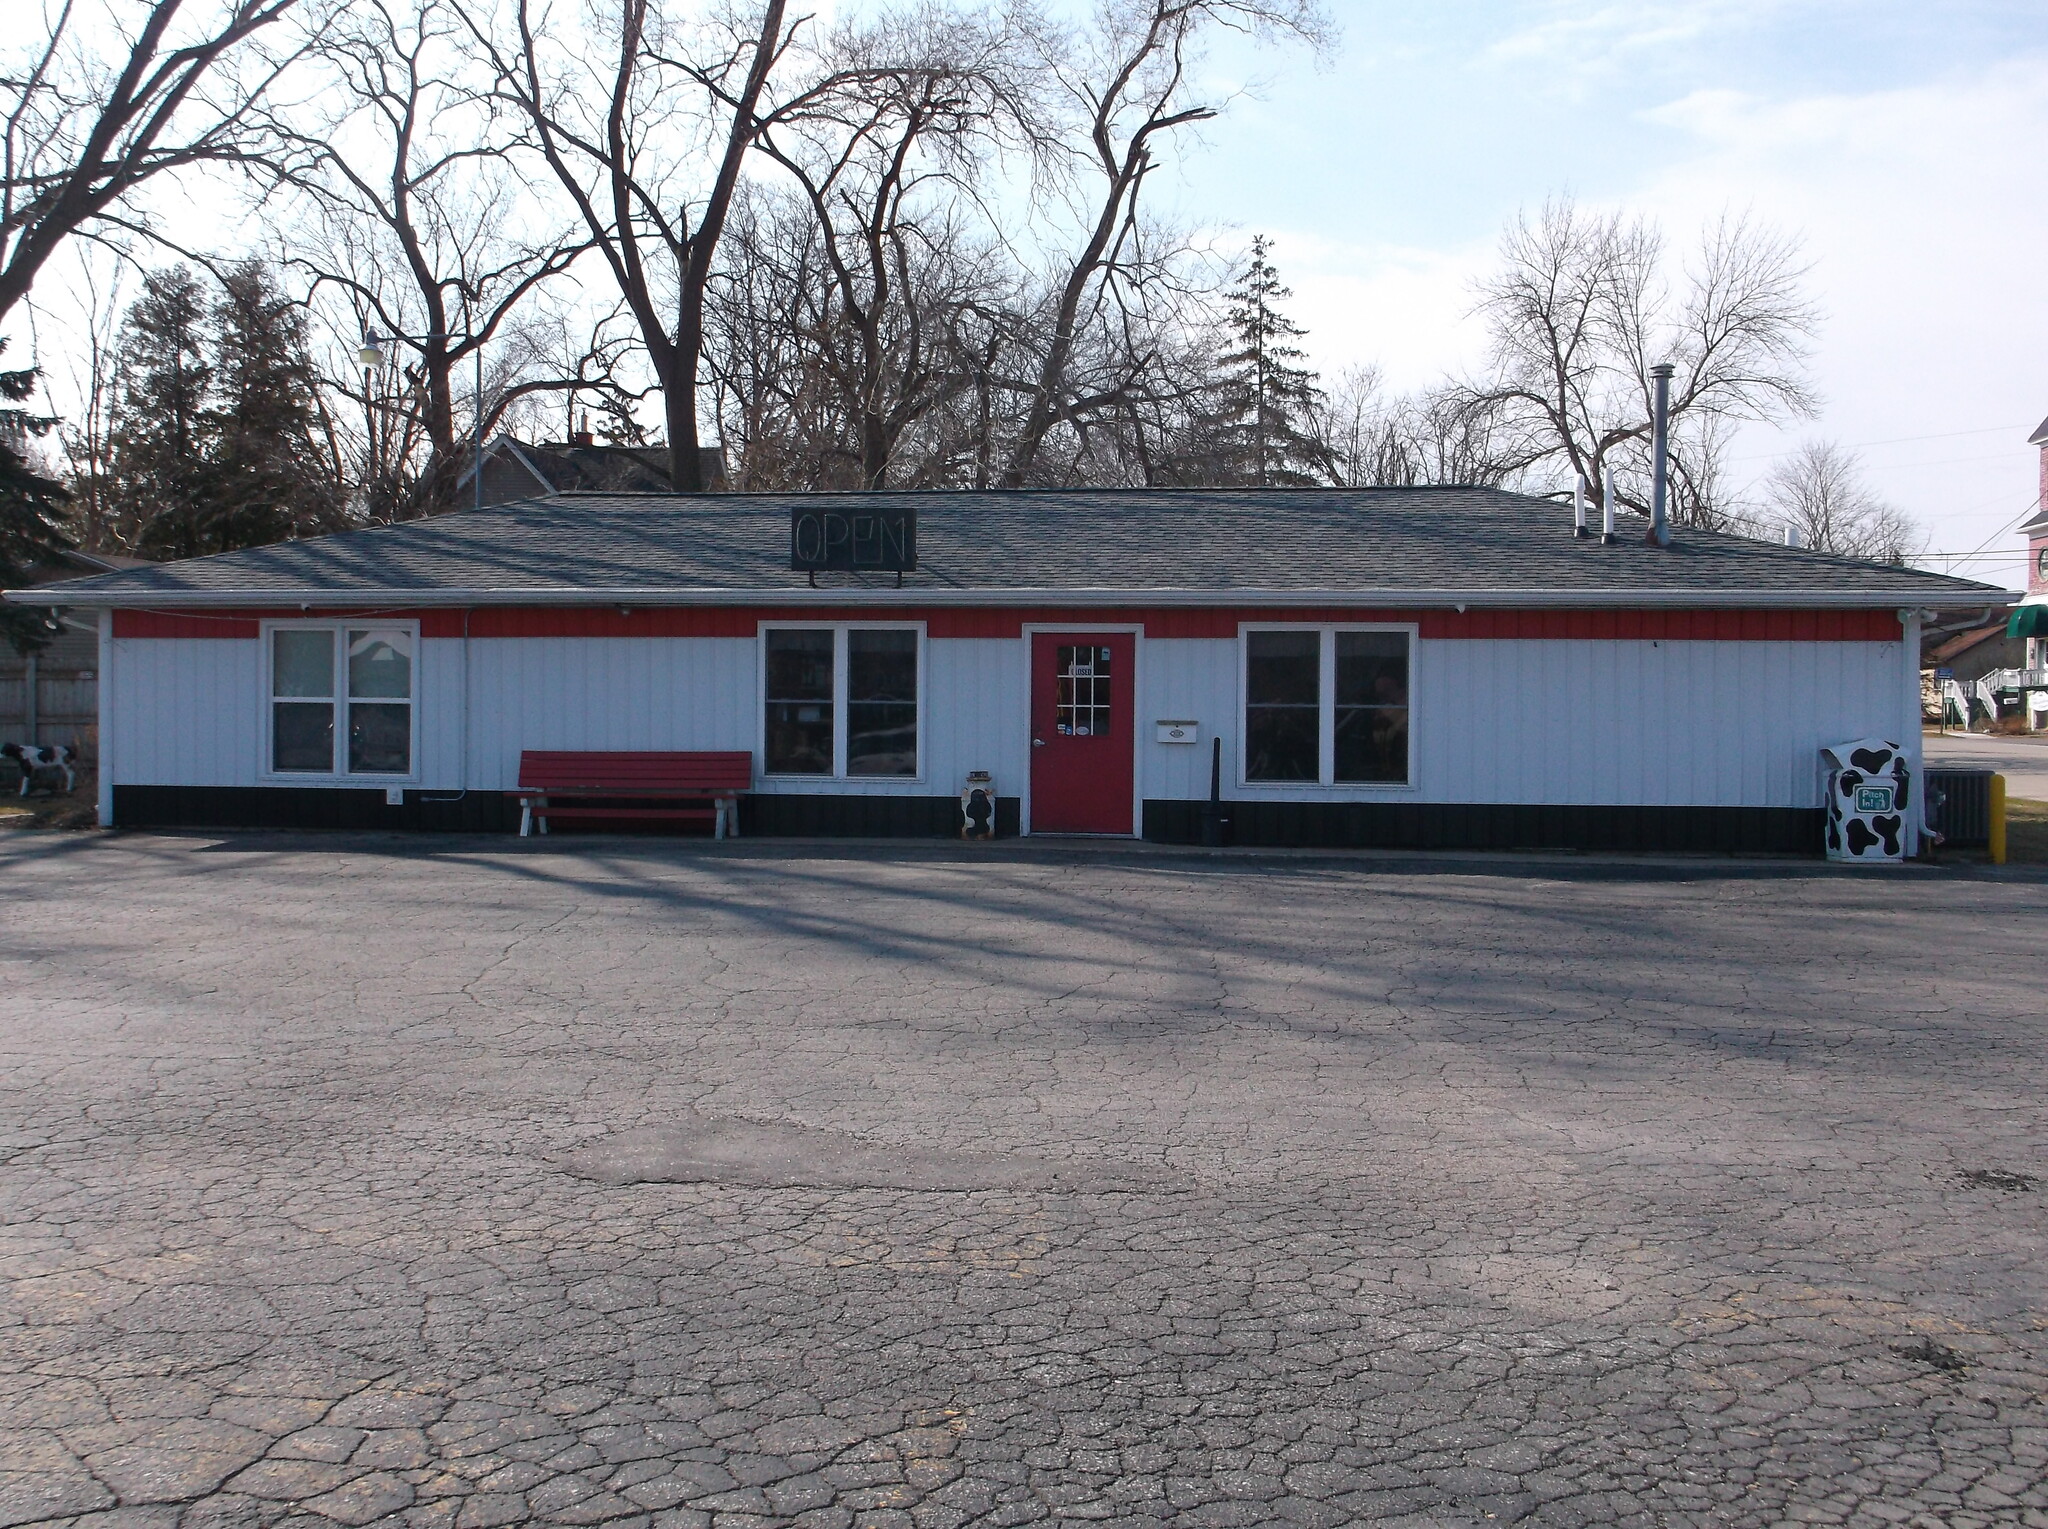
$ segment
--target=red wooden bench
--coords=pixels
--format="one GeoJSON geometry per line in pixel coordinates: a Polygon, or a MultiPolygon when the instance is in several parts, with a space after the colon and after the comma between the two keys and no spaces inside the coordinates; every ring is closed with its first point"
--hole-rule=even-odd
{"type": "Polygon", "coordinates": [[[715,837],[738,836],[737,797],[752,787],[752,755],[748,752],[653,752],[523,751],[516,795],[522,806],[520,836],[528,836],[536,823],[545,835],[549,818],[712,820],[715,837]],[[598,800],[633,803],[658,802],[662,805],[591,805],[598,800]],[[578,805],[559,805],[555,799],[566,797],[578,805]]]}

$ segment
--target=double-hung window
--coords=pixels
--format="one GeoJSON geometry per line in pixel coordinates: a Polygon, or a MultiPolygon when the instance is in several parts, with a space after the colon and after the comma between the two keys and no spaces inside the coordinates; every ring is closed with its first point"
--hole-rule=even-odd
{"type": "Polygon", "coordinates": [[[299,623],[273,626],[267,631],[270,686],[269,772],[277,775],[403,777],[413,775],[416,629],[391,625],[299,623]]]}
{"type": "Polygon", "coordinates": [[[1410,686],[1413,635],[1410,629],[1294,628],[1248,629],[1243,634],[1244,693],[1242,778],[1249,783],[1324,785],[1406,785],[1411,781],[1410,686]]]}
{"type": "Polygon", "coordinates": [[[771,627],[763,630],[764,773],[770,775],[837,777],[918,777],[922,631],[913,627],[839,625],[808,627],[771,627]]]}

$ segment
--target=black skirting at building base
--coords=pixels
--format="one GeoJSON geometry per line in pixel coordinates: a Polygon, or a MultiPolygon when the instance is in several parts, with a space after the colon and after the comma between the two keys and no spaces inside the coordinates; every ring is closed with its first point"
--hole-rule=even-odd
{"type": "MultiPolygon", "coordinates": [[[[388,804],[383,789],[272,787],[114,786],[116,826],[215,829],[310,829],[517,833],[521,814],[515,799],[499,791],[439,792],[406,790],[402,805],[388,804]]],[[[957,838],[961,822],[959,799],[949,796],[761,795],[740,798],[741,836],[957,838]]],[[[687,836],[708,835],[709,825],[591,819],[551,824],[552,835],[620,831],[687,836]]],[[[996,820],[997,837],[1015,837],[1019,826],[1019,804],[1016,798],[998,798],[996,820]]]]}
{"type": "MultiPolygon", "coordinates": [[[[1824,814],[1821,809],[1730,807],[1228,801],[1221,804],[1225,844],[1266,847],[1625,851],[1695,853],[1821,854],[1824,814]]],[[[1144,837],[1161,842],[1200,845],[1210,804],[1205,801],[1147,800],[1144,804],[1144,837]]]]}
{"type": "MultiPolygon", "coordinates": [[[[1224,802],[1225,843],[1266,847],[1619,851],[1820,854],[1824,814],[1819,809],[1327,802],[1224,802]]],[[[381,788],[115,786],[114,818],[118,826],[213,829],[307,829],[517,833],[520,815],[516,800],[498,791],[405,792],[402,804],[389,804],[381,788]]],[[[961,816],[955,796],[756,795],[740,799],[742,837],[957,838],[961,816]]],[[[1164,843],[1201,844],[1208,802],[1150,799],[1144,803],[1143,837],[1164,843]]],[[[606,821],[599,819],[554,825],[554,833],[626,831],[699,836],[708,826],[606,821]]],[[[1017,798],[997,800],[997,836],[1014,837],[1020,828],[1017,798]]]]}
{"type": "Polygon", "coordinates": [[[439,832],[518,832],[519,809],[513,800],[498,792],[435,792],[406,790],[403,805],[388,805],[384,789],[286,787],[116,786],[112,789],[115,826],[165,828],[395,830],[439,832]]]}

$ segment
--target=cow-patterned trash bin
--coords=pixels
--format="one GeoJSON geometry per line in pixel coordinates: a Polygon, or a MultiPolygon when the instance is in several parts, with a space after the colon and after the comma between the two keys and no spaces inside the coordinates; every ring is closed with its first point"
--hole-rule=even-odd
{"type": "Polygon", "coordinates": [[[1829,861],[1896,862],[1914,851],[1909,813],[1916,809],[1911,769],[1899,743],[1871,736],[1821,748],[1820,754],[1826,793],[1825,853],[1829,861]]]}
{"type": "Polygon", "coordinates": [[[996,835],[996,787],[990,771],[976,770],[968,773],[961,794],[962,823],[959,836],[964,839],[992,840],[996,835]]]}

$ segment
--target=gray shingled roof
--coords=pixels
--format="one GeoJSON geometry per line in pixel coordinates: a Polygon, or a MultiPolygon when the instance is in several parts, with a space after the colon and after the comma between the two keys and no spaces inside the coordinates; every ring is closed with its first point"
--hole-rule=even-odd
{"type": "Polygon", "coordinates": [[[2010,598],[1989,585],[1719,534],[1681,530],[1668,550],[1643,545],[1643,521],[1625,517],[1620,546],[1572,538],[1569,506],[1491,489],[956,492],[860,495],[564,495],[447,514],[427,521],[354,531],[70,582],[63,603],[137,605],[410,597],[419,603],[500,601],[797,599],[1022,600],[1037,594],[1198,602],[1245,596],[1404,598],[1442,602],[1738,605],[1748,603],[1983,605],[2010,598]],[[896,591],[893,576],[820,575],[818,595],[787,564],[790,507],[873,508],[879,503],[915,504],[921,567],[896,591]]]}

